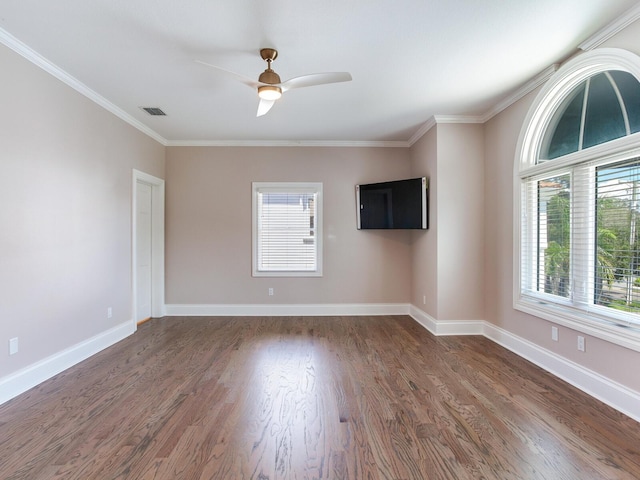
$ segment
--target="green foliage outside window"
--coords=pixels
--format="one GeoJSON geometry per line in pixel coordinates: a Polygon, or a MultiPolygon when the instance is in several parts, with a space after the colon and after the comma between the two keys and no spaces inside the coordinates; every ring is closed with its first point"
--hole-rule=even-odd
{"type": "MultiPolygon", "coordinates": [[[[639,212],[633,207],[634,203],[628,199],[599,197],[596,202],[596,221],[597,235],[595,247],[595,268],[594,303],[617,309],[636,312],[640,311],[640,294],[640,228],[636,228],[639,212]]],[[[547,247],[544,252],[544,292],[564,297],[569,297],[571,272],[570,198],[568,190],[561,190],[550,198],[547,204],[547,247]]]]}

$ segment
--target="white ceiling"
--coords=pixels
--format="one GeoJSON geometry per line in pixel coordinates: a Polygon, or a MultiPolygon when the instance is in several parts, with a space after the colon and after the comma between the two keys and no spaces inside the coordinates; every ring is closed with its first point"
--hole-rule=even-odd
{"type": "Polygon", "coordinates": [[[113,110],[167,144],[266,141],[334,142],[408,142],[433,115],[484,115],[542,71],[575,53],[580,44],[639,3],[633,0],[182,0],[0,0],[0,40],[17,50],[37,53],[113,110]],[[287,91],[266,116],[256,118],[257,94],[244,85],[194,61],[199,59],[254,79],[266,68],[258,53],[261,47],[275,47],[280,54],[273,67],[283,80],[309,73],[349,71],[354,81],[287,91]],[[167,117],[151,117],[141,110],[141,106],[159,107],[167,113],[167,117]]]}

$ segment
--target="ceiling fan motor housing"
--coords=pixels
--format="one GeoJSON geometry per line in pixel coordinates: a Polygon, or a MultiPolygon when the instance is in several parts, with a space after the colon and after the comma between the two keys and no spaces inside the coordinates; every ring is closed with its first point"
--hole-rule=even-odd
{"type": "Polygon", "coordinates": [[[259,78],[259,82],[273,85],[282,83],[279,75],[270,68],[268,68],[260,74],[259,78]]]}

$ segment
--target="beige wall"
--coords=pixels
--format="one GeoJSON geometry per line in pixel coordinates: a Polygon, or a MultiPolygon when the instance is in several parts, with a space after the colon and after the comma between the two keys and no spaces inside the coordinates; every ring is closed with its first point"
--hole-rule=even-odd
{"type": "Polygon", "coordinates": [[[438,124],[411,148],[412,174],[430,176],[430,231],[423,235],[414,237],[412,253],[412,292],[411,303],[437,320],[482,320],[484,316],[484,292],[482,287],[484,268],[484,140],[482,125],[438,124]]]}
{"type": "Polygon", "coordinates": [[[167,149],[166,272],[166,304],[312,304],[409,303],[411,272],[411,231],[357,231],[356,226],[355,184],[406,178],[410,174],[409,150],[400,148],[368,148],[290,147],[274,148],[234,147],[171,147],[167,149]],[[323,183],[324,241],[323,277],[319,278],[253,278],[251,274],[251,184],[255,181],[298,181],[323,183]],[[269,287],[274,288],[274,296],[268,297],[269,287]]]}
{"type": "Polygon", "coordinates": [[[482,281],[484,273],[484,202],[483,126],[476,124],[467,125],[457,124],[437,124],[438,142],[438,229],[437,233],[438,241],[438,320],[478,320],[484,318],[484,293],[482,287],[482,281]]]}
{"type": "Polygon", "coordinates": [[[516,146],[521,128],[529,107],[538,91],[530,94],[486,123],[485,128],[485,185],[484,189],[485,199],[485,276],[484,287],[487,300],[485,313],[487,320],[518,335],[530,338],[532,333],[527,327],[526,317],[512,308],[513,294],[514,208],[513,186],[514,182],[514,166],[516,146]]]}
{"type": "Polygon", "coordinates": [[[131,209],[132,167],[159,177],[164,177],[164,147],[127,124],[7,48],[0,45],[0,193],[0,256],[0,378],[77,344],[125,322],[132,322],[131,302],[131,209]],[[8,357],[7,341],[19,337],[19,353],[8,357]],[[108,306],[113,308],[113,318],[107,319],[108,306]]]}
{"type": "Polygon", "coordinates": [[[431,128],[423,137],[414,144],[410,150],[411,166],[411,173],[412,177],[425,176],[429,178],[428,200],[429,204],[429,230],[425,232],[414,232],[412,240],[412,266],[411,303],[434,318],[438,316],[438,286],[437,282],[438,264],[438,244],[437,240],[439,225],[439,215],[438,188],[439,184],[437,154],[437,128],[431,128]]]}
{"type": "MultiPolygon", "coordinates": [[[[579,352],[576,347],[578,332],[559,325],[559,342],[551,341],[551,323],[515,310],[513,306],[514,194],[514,173],[517,142],[524,119],[538,91],[528,95],[505,110],[485,124],[485,186],[484,190],[485,204],[485,244],[486,262],[484,284],[486,300],[486,320],[545,349],[591,370],[636,391],[640,391],[640,376],[635,366],[640,365],[640,352],[636,352],[581,333],[586,339],[586,352],[579,352]]],[[[622,46],[639,54],[638,40],[640,29],[637,23],[620,34],[622,46]]],[[[613,38],[606,46],[620,46],[613,38]]]]}

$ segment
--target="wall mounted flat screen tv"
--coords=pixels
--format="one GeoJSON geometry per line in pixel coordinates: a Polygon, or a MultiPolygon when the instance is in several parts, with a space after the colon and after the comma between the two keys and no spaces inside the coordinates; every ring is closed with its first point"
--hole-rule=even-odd
{"type": "Polygon", "coordinates": [[[356,185],[357,229],[428,229],[428,182],[425,176],[411,179],[393,181],[371,184],[356,185]]]}

